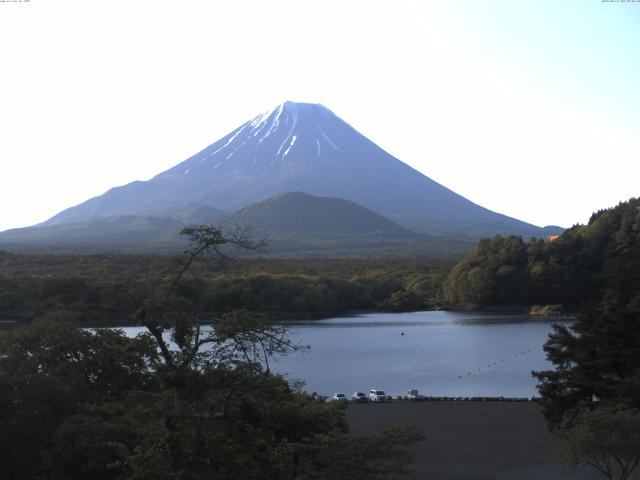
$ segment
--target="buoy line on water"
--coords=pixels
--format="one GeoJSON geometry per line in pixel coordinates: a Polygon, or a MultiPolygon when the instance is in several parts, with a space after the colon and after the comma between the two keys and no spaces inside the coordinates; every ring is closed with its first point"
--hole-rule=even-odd
{"type": "Polygon", "coordinates": [[[468,376],[474,375],[478,373],[494,367],[506,362],[512,361],[527,354],[532,352],[532,348],[528,348],[528,349],[504,358],[489,363],[484,367],[479,367],[468,371],[464,374],[458,375],[457,379],[462,379],[468,376]]]}

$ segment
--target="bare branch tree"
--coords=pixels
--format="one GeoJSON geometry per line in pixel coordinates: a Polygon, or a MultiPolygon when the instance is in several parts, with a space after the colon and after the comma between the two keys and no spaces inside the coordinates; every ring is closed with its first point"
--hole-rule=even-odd
{"type": "Polygon", "coordinates": [[[189,314],[189,305],[178,297],[177,290],[180,283],[196,259],[212,255],[217,259],[230,259],[222,249],[230,247],[246,251],[263,251],[266,245],[266,240],[255,240],[246,229],[237,228],[228,234],[210,224],[185,227],[181,233],[189,238],[189,245],[164,295],[157,295],[149,299],[139,310],[138,316],[156,341],[166,366],[175,369],[184,369],[201,360],[209,365],[219,363],[236,364],[240,362],[251,364],[262,365],[266,374],[270,373],[269,358],[275,355],[283,354],[306,347],[296,344],[290,340],[284,327],[270,324],[262,318],[244,311],[232,312],[213,322],[213,328],[204,334],[200,325],[200,320],[189,314]],[[171,339],[178,348],[174,350],[165,335],[167,331],[171,333],[171,339]],[[205,346],[207,353],[202,353],[205,346]]]}
{"type": "Polygon", "coordinates": [[[172,282],[167,292],[167,296],[173,294],[175,289],[182,278],[197,257],[213,253],[220,258],[228,258],[223,251],[224,246],[232,246],[245,251],[254,251],[258,252],[263,251],[266,246],[266,240],[256,240],[252,238],[247,229],[236,229],[226,235],[219,229],[211,225],[199,225],[186,227],[179,233],[188,237],[191,247],[184,251],[185,257],[179,270],[172,282]]]}

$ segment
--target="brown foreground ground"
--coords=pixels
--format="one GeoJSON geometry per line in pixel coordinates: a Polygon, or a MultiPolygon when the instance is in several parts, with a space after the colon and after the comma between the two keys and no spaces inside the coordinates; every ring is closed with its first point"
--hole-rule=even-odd
{"type": "Polygon", "coordinates": [[[539,406],[533,403],[479,402],[421,402],[396,401],[386,404],[351,404],[347,407],[346,416],[353,434],[368,434],[385,427],[400,426],[416,426],[423,432],[425,439],[411,448],[414,459],[414,474],[404,478],[436,480],[486,480],[493,479],[506,480],[553,480],[560,479],[583,480],[602,479],[603,477],[590,468],[568,469],[557,464],[553,441],[546,428],[539,406]]]}

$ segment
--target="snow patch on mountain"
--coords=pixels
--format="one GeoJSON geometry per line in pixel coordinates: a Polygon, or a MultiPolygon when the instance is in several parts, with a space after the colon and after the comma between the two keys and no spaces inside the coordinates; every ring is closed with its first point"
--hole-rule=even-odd
{"type": "Polygon", "coordinates": [[[177,205],[194,204],[230,211],[287,191],[300,191],[316,195],[347,199],[400,222],[406,226],[438,234],[488,235],[513,233],[540,236],[540,228],[483,209],[423,175],[387,153],[325,107],[317,104],[285,102],[255,117],[185,161],[145,182],[136,182],[112,189],[105,194],[63,212],[46,222],[51,224],[85,220],[97,216],[156,213],[175,210],[177,205]]]}
{"type": "Polygon", "coordinates": [[[297,135],[293,135],[293,137],[289,146],[285,151],[283,155],[283,159],[284,159],[294,145],[297,138],[297,135]]]}
{"type": "Polygon", "coordinates": [[[334,149],[338,151],[343,151],[338,147],[337,147],[333,141],[321,130],[320,131],[320,132],[323,137],[334,149]]]}
{"type": "Polygon", "coordinates": [[[230,138],[223,146],[214,151],[214,152],[210,153],[210,156],[213,156],[232,143],[235,138],[246,128],[248,124],[245,124],[239,128],[230,138]]]}

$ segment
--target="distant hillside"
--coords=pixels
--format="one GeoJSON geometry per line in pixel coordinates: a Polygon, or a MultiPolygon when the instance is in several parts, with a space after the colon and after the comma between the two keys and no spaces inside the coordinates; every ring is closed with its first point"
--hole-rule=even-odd
{"type": "Polygon", "coordinates": [[[167,249],[172,250],[184,247],[184,241],[179,234],[183,227],[190,224],[204,224],[215,223],[225,213],[212,207],[185,204],[179,205],[157,216],[145,215],[118,215],[102,217],[92,217],[85,221],[54,224],[42,224],[31,227],[8,230],[0,233],[0,248],[29,251],[43,249],[51,251],[71,251],[78,249],[85,251],[94,251],[129,250],[139,252],[147,250],[167,249]]]}
{"type": "Polygon", "coordinates": [[[426,255],[432,257],[460,257],[473,248],[473,242],[452,238],[433,238],[410,231],[355,203],[346,200],[313,196],[296,192],[283,195],[254,204],[222,217],[218,210],[204,207],[182,212],[178,218],[166,218],[134,215],[105,217],[91,221],[45,225],[0,232],[0,248],[24,251],[44,250],[68,252],[76,250],[88,252],[105,251],[174,251],[183,249],[186,241],[178,234],[185,225],[204,223],[213,224],[227,231],[242,229],[255,237],[268,239],[268,255],[317,256],[352,255],[366,252],[387,255],[426,255]]]}
{"type": "Polygon", "coordinates": [[[187,224],[207,224],[212,223],[224,216],[227,212],[208,206],[191,204],[189,205],[180,205],[173,209],[168,209],[158,213],[157,217],[162,217],[173,218],[187,224]]]}
{"type": "Polygon", "coordinates": [[[560,235],[566,231],[566,229],[562,227],[553,225],[547,225],[549,226],[542,227],[541,235],[537,237],[540,238],[546,238],[547,236],[554,235],[560,235]]]}
{"type": "Polygon", "coordinates": [[[336,198],[318,197],[298,192],[293,192],[265,200],[241,209],[221,219],[222,225],[247,227],[256,233],[274,238],[296,236],[307,238],[330,238],[367,236],[391,239],[408,239],[427,238],[399,226],[387,219],[351,201],[336,198]]]}
{"type": "Polygon", "coordinates": [[[268,239],[268,251],[272,254],[327,256],[370,252],[399,255],[416,254],[434,257],[458,257],[468,252],[473,246],[472,242],[451,238],[434,238],[416,233],[401,227],[387,219],[353,202],[336,198],[318,197],[298,192],[293,192],[250,205],[220,219],[219,224],[222,228],[229,230],[239,229],[246,230],[255,236],[268,239]]]}
{"type": "Polygon", "coordinates": [[[46,225],[10,230],[0,233],[0,248],[23,250],[43,249],[56,250],[78,249],[83,250],[138,250],[164,248],[175,248],[178,244],[182,244],[179,233],[186,223],[178,219],[146,216],[114,216],[82,222],[67,223],[58,225],[46,225]]]}

